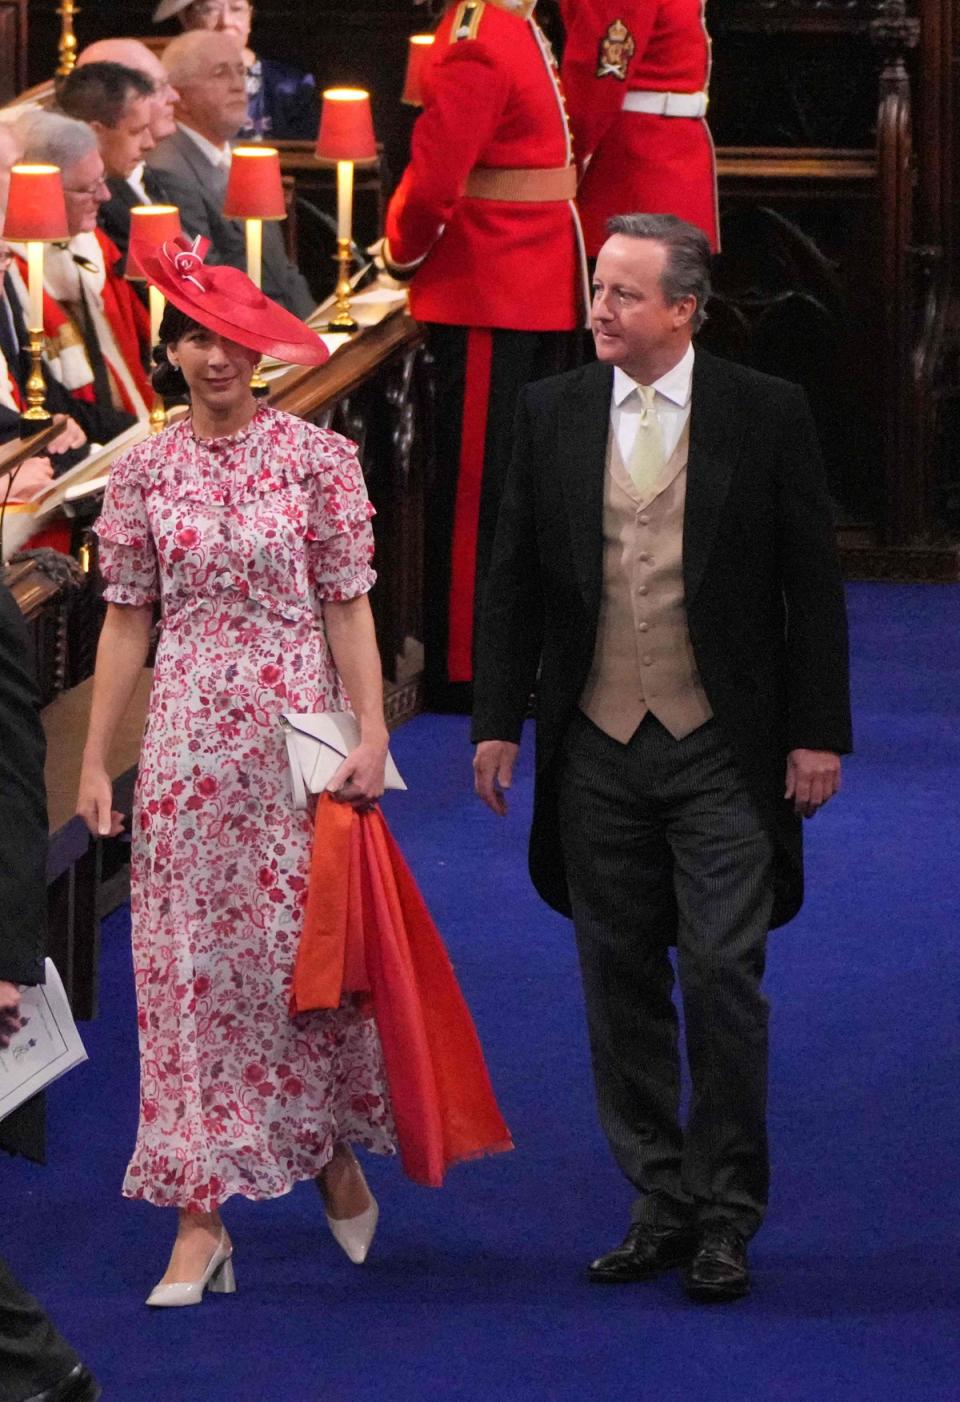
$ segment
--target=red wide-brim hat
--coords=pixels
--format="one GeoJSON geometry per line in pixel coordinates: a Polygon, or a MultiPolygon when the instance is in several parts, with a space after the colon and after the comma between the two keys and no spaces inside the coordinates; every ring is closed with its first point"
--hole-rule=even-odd
{"type": "Polygon", "coordinates": [[[135,239],[130,249],[144,276],[177,308],[216,334],[281,361],[305,365],[322,365],[330,355],[319,335],[263,293],[247,275],[234,267],[206,265],[203,260],[211,242],[201,236],[189,241],[184,235],[158,246],[135,239]]]}

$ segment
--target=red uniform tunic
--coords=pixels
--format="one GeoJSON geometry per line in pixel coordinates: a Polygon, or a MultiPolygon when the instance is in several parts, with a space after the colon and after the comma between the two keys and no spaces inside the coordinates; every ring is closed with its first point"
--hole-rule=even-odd
{"type": "Polygon", "coordinates": [[[704,117],[666,116],[623,110],[627,93],[706,93],[710,68],[710,42],[704,25],[704,0],[560,0],[567,35],[562,68],[577,161],[588,164],[577,194],[588,253],[595,257],[604,240],[606,219],[621,212],[672,213],[702,228],[716,249],[718,242],[715,158],[712,140],[704,117]]]}
{"type": "Polygon", "coordinates": [[[464,194],[473,167],[512,169],[562,168],[572,163],[572,149],[557,72],[548,45],[531,16],[490,3],[463,3],[450,6],[439,24],[431,58],[423,75],[424,109],[413,131],[411,160],[387,211],[385,257],[391,270],[407,276],[415,269],[411,286],[411,310],[416,319],[450,325],[541,331],[569,330],[580,324],[581,251],[573,200],[537,202],[477,198],[464,194]]]}

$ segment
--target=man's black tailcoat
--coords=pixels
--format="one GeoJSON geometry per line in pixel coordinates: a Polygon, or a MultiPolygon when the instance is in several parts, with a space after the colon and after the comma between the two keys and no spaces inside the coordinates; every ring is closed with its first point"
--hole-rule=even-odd
{"type": "MultiPolygon", "coordinates": [[[[801,824],[783,798],[787,752],[797,747],[845,753],[851,749],[846,618],[831,512],[815,432],[804,394],[798,387],[698,351],[694,366],[683,544],[683,565],[688,626],[697,667],[718,723],[777,846],[774,926],[793,918],[803,901],[801,824]]],[[[583,689],[591,663],[601,601],[603,541],[603,488],[613,369],[595,364],[528,386],[520,399],[514,455],[500,514],[479,639],[473,738],[517,741],[537,674],[537,774],[529,866],[539,893],[556,909],[569,914],[552,775],[557,748],[583,689]]]]}

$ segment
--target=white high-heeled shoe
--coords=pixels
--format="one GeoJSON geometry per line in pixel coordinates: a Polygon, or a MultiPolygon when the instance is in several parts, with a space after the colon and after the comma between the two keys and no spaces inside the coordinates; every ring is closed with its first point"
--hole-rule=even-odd
{"type": "Polygon", "coordinates": [[[332,1218],[327,1212],[326,1219],[330,1232],[352,1263],[359,1265],[364,1263],[372,1243],[378,1222],[379,1210],[377,1202],[371,1195],[370,1205],[362,1213],[350,1218],[340,1219],[332,1218]]]}
{"type": "Polygon", "coordinates": [[[199,1304],[205,1291],[228,1294],[236,1292],[235,1275],[232,1260],[232,1244],[227,1240],[226,1233],[222,1229],[220,1240],[209,1261],[202,1276],[196,1281],[188,1282],[161,1283],[156,1286],[146,1300],[146,1305],[154,1307],[181,1307],[199,1304]]]}
{"type": "MultiPolygon", "coordinates": [[[[330,1232],[343,1251],[354,1264],[363,1264],[367,1256],[375,1234],[379,1216],[379,1207],[367,1184],[360,1165],[350,1149],[350,1157],[370,1200],[368,1207],[360,1213],[348,1218],[333,1218],[327,1210],[325,1215],[330,1232]]],[[[321,1195],[325,1196],[322,1180],[318,1178],[316,1182],[321,1195]]]]}

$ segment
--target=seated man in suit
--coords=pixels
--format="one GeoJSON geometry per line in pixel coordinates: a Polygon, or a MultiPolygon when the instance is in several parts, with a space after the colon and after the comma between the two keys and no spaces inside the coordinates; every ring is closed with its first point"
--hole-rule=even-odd
{"type": "Polygon", "coordinates": [[[156,143],[153,134],[154,82],[141,72],[112,61],[102,61],[77,67],[60,82],[57,91],[58,107],[68,116],[88,124],[95,132],[111,195],[98,209],[98,222],[125,257],[129,237],[131,205],[113,198],[109,181],[126,183],[156,143]]]}
{"type": "MultiPolygon", "coordinates": [[[[176,110],[178,130],[148,155],[147,166],[157,178],[169,203],[179,206],[183,230],[190,236],[203,235],[212,242],[206,261],[246,269],[245,236],[242,221],[227,219],[222,214],[231,156],[230,139],[241,129],[246,115],[245,67],[237,37],[225,32],[191,31],[175,38],[163,53],[163,64],[180,95],[176,110]]],[[[307,317],[316,304],[304,278],[287,257],[279,227],[274,221],[263,225],[262,288],[265,294],[299,317],[307,317]]]]}
{"type": "MultiPolygon", "coordinates": [[[[82,50],[77,59],[77,67],[104,62],[122,65],[139,73],[151,81],[153,90],[150,102],[150,131],[154,146],[176,131],[174,107],[180,95],[172,85],[160,60],[146,45],[133,38],[116,38],[95,41],[82,50]]],[[[163,202],[164,198],[151,172],[147,171],[142,158],[125,177],[113,176],[108,170],[106,183],[111,197],[101,205],[98,218],[101,226],[125,256],[129,236],[130,211],[134,206],[163,202]]]]}
{"type": "Polygon", "coordinates": [[[315,139],[318,123],[315,81],[312,75],[284,63],[262,57],[250,48],[250,32],[255,10],[248,0],[162,0],[153,14],[154,23],[159,23],[176,14],[185,30],[205,29],[233,33],[241,43],[246,68],[247,120],[238,134],[241,140],[315,139]]]}
{"type": "MultiPolygon", "coordinates": [[[[47,368],[76,401],[96,405],[114,424],[110,438],[136,418],[148,419],[152,395],[143,366],[149,338],[149,317],[130,286],[118,272],[119,251],[96,225],[98,207],[107,197],[103,163],[92,128],[55,112],[31,112],[17,123],[26,161],[54,164],[61,168],[69,236],[67,243],[48,245],[44,261],[44,325],[47,368]]],[[[16,258],[10,273],[21,307],[25,304],[26,248],[12,243],[16,258]]]]}

